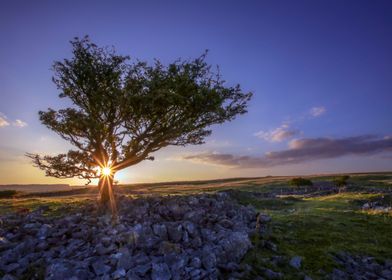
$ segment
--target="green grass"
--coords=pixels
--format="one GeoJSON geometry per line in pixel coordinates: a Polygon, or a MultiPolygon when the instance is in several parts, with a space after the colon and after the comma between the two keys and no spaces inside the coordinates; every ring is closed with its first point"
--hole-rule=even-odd
{"type": "MultiPolygon", "coordinates": [[[[263,258],[273,255],[282,255],[291,256],[298,255],[303,257],[303,268],[307,274],[317,279],[337,265],[333,261],[332,256],[338,252],[345,251],[357,254],[370,255],[380,259],[392,258],[392,240],[390,236],[392,229],[392,214],[374,214],[362,211],[356,202],[376,199],[380,195],[370,194],[345,193],[321,197],[301,199],[299,197],[265,200],[246,197],[246,194],[238,198],[242,204],[250,204],[272,216],[271,231],[268,238],[278,245],[278,253],[271,252],[266,249],[256,248],[247,255],[246,261],[256,267],[263,266],[263,258]]],[[[290,273],[290,268],[284,267],[278,268],[274,269],[290,273]]],[[[291,279],[297,279],[294,273],[291,279]]],[[[258,273],[256,269],[253,276],[258,273]]]]}
{"type": "Polygon", "coordinates": [[[78,208],[88,200],[85,199],[75,198],[69,197],[71,198],[54,198],[50,199],[46,198],[39,198],[17,199],[2,199],[0,206],[0,215],[15,212],[20,212],[24,211],[28,212],[36,210],[42,206],[48,206],[50,210],[45,211],[44,215],[56,216],[60,216],[65,215],[73,211],[78,211],[78,208]]]}

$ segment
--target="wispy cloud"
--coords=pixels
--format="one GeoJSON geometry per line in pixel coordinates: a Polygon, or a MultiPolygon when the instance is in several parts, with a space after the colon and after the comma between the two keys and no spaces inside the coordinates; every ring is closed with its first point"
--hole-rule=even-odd
{"type": "Polygon", "coordinates": [[[241,168],[266,168],[276,166],[300,163],[314,160],[335,158],[350,155],[370,155],[382,152],[392,152],[392,137],[385,137],[381,138],[373,135],[364,135],[360,136],[333,139],[331,138],[309,138],[294,140],[290,142],[288,149],[279,151],[271,152],[259,157],[243,155],[245,156],[229,154],[205,153],[184,156],[182,159],[203,163],[212,164],[241,168]]]}
{"type": "Polygon", "coordinates": [[[7,120],[7,118],[3,115],[0,113],[0,127],[2,127],[9,126],[10,124],[7,120]]]}
{"type": "Polygon", "coordinates": [[[13,121],[13,125],[19,127],[23,127],[27,126],[27,123],[19,119],[16,119],[14,123],[13,121]]]}
{"type": "MultiPolygon", "coordinates": [[[[11,124],[6,115],[0,112],[0,127],[5,127],[11,125],[11,124]]],[[[13,123],[12,121],[12,125],[18,127],[23,127],[27,126],[27,123],[19,119],[16,119],[13,123]]]]}
{"type": "Polygon", "coordinates": [[[318,117],[326,113],[326,108],[322,106],[318,107],[313,107],[309,110],[309,114],[313,117],[318,117]]]}
{"type": "Polygon", "coordinates": [[[274,129],[268,130],[269,131],[261,130],[253,134],[259,138],[269,142],[281,142],[288,139],[292,138],[297,135],[301,134],[301,131],[298,129],[292,128],[293,123],[299,123],[310,118],[315,118],[320,116],[326,113],[326,108],[324,106],[320,106],[316,107],[312,107],[308,112],[297,118],[291,119],[285,122],[280,126],[274,129]]]}
{"type": "Polygon", "coordinates": [[[256,136],[259,138],[269,142],[280,142],[284,140],[288,139],[300,133],[300,131],[299,130],[290,128],[288,124],[282,124],[281,126],[269,131],[264,131],[262,130],[254,134],[256,136]]]}

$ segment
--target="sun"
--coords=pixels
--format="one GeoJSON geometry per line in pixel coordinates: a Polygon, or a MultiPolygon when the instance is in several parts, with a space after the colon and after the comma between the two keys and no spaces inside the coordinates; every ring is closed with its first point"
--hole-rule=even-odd
{"type": "Polygon", "coordinates": [[[103,167],[101,170],[101,174],[104,176],[110,176],[112,172],[111,168],[109,167],[103,167]]]}

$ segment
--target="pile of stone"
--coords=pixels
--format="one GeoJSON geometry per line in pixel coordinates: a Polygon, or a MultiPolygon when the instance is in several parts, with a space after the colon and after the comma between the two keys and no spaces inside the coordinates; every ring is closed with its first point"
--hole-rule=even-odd
{"type": "Polygon", "coordinates": [[[334,269],[332,273],[329,278],[334,280],[363,279],[386,279],[392,279],[392,260],[387,260],[382,263],[377,262],[377,261],[374,257],[362,256],[356,256],[343,252],[334,257],[336,261],[341,267],[341,269],[334,269]]]}
{"type": "Polygon", "coordinates": [[[252,207],[239,205],[225,192],[214,195],[201,195],[137,198],[119,197],[117,204],[119,219],[117,223],[113,224],[110,216],[97,215],[97,206],[92,202],[80,208],[77,213],[67,214],[60,218],[51,218],[41,214],[47,209],[42,209],[25,215],[15,214],[0,217],[3,223],[0,228],[0,274],[6,275],[2,279],[17,279],[23,276],[31,279],[43,277],[47,279],[125,279],[199,279],[240,278],[245,272],[244,267],[238,264],[252,246],[249,237],[256,229],[264,228],[257,224],[257,213],[252,207]]]}
{"type": "Polygon", "coordinates": [[[369,210],[378,212],[383,213],[387,213],[392,212],[392,208],[391,206],[383,205],[378,201],[375,201],[371,202],[366,202],[366,203],[362,205],[362,210],[366,211],[370,211],[369,210]]]}

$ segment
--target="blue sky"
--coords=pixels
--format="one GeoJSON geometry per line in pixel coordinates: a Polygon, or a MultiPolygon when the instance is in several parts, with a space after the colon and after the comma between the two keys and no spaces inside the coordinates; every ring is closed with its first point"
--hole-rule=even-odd
{"type": "Polygon", "coordinates": [[[179,57],[190,58],[200,55],[205,49],[209,49],[208,62],[220,66],[222,75],[229,85],[240,83],[244,90],[255,92],[247,114],[230,123],[214,127],[214,133],[203,146],[180,148],[171,147],[157,153],[156,161],[143,163],[118,174],[121,182],[197,179],[242,176],[284,175],[334,172],[391,170],[392,96],[392,1],[118,1],[0,1],[0,31],[2,36],[0,51],[0,175],[0,183],[81,183],[76,180],[62,180],[46,178],[23,157],[24,152],[55,153],[66,151],[69,146],[39,123],[37,112],[48,107],[60,108],[65,106],[51,80],[52,73],[50,69],[53,62],[70,56],[70,39],[88,34],[97,45],[113,45],[119,53],[149,61],[158,58],[167,64],[179,57]],[[293,162],[273,159],[274,165],[264,153],[285,151],[299,146],[305,154],[313,145],[303,139],[319,139],[316,145],[325,145],[304,158],[296,155],[293,162]],[[237,159],[251,156],[251,161],[237,159]]]}

